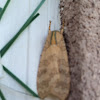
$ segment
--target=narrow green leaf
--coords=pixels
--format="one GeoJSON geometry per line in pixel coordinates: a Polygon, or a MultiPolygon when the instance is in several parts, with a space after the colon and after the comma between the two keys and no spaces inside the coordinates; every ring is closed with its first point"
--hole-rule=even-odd
{"type": "Polygon", "coordinates": [[[2,17],[9,4],[10,2],[10,0],[7,0],[6,4],[5,5],[0,14],[0,21],[2,17]]]}
{"type": "Polygon", "coordinates": [[[32,15],[31,19],[26,22],[23,26],[13,38],[2,48],[0,52],[2,58],[3,56],[14,42],[24,30],[29,24],[39,16],[39,13],[34,16],[32,15]]]}
{"type": "Polygon", "coordinates": [[[0,6],[0,14],[2,10],[2,9],[0,6]]]}
{"type": "Polygon", "coordinates": [[[36,97],[40,97],[35,93],[26,85],[24,84],[26,83],[24,83],[16,76],[4,66],[3,67],[4,71],[9,75],[16,81],[23,87],[30,93],[34,96],[36,97]]]}
{"type": "Polygon", "coordinates": [[[4,95],[2,91],[0,89],[0,96],[2,100],[6,100],[4,95]]]}
{"type": "Polygon", "coordinates": [[[39,10],[46,0],[42,0],[35,10],[34,10],[33,14],[35,15],[38,10],[39,10]]]}

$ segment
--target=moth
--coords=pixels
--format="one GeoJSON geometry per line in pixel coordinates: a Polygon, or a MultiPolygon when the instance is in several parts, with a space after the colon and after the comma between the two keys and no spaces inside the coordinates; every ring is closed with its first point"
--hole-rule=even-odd
{"type": "Polygon", "coordinates": [[[45,43],[44,48],[42,52],[41,59],[40,57],[40,62],[38,71],[37,80],[37,88],[39,97],[43,99],[47,97],[55,97],[61,100],[65,100],[68,96],[70,88],[70,74],[68,60],[67,52],[66,47],[63,36],[64,26],[64,24],[62,27],[60,31],[51,31],[51,22],[50,20],[49,29],[49,30],[46,42],[45,43]]]}

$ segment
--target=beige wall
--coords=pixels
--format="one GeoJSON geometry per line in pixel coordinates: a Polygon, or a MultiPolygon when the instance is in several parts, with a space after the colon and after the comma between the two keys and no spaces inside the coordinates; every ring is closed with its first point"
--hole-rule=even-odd
{"type": "Polygon", "coordinates": [[[67,44],[69,54],[69,58],[71,74],[71,90],[70,95],[68,100],[100,100],[100,0],[61,0],[61,13],[62,21],[64,18],[66,23],[65,30],[65,36],[67,44]]]}

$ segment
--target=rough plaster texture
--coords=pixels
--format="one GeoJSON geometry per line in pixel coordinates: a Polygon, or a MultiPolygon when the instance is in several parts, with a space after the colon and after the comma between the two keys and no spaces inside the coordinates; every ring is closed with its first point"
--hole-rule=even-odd
{"type": "Polygon", "coordinates": [[[69,59],[71,78],[71,89],[70,94],[68,100],[100,100],[100,0],[61,0],[61,6],[60,4],[61,12],[61,19],[64,20],[65,18],[65,30],[64,34],[68,51],[69,55],[69,59]]]}

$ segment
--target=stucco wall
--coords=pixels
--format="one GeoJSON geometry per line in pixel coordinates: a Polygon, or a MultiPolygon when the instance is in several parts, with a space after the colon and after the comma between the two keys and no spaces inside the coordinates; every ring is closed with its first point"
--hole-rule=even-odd
{"type": "Polygon", "coordinates": [[[100,0],[61,0],[61,17],[63,21],[65,18],[65,31],[64,33],[67,47],[69,55],[69,60],[71,76],[71,91],[68,100],[100,100],[100,0]]]}

